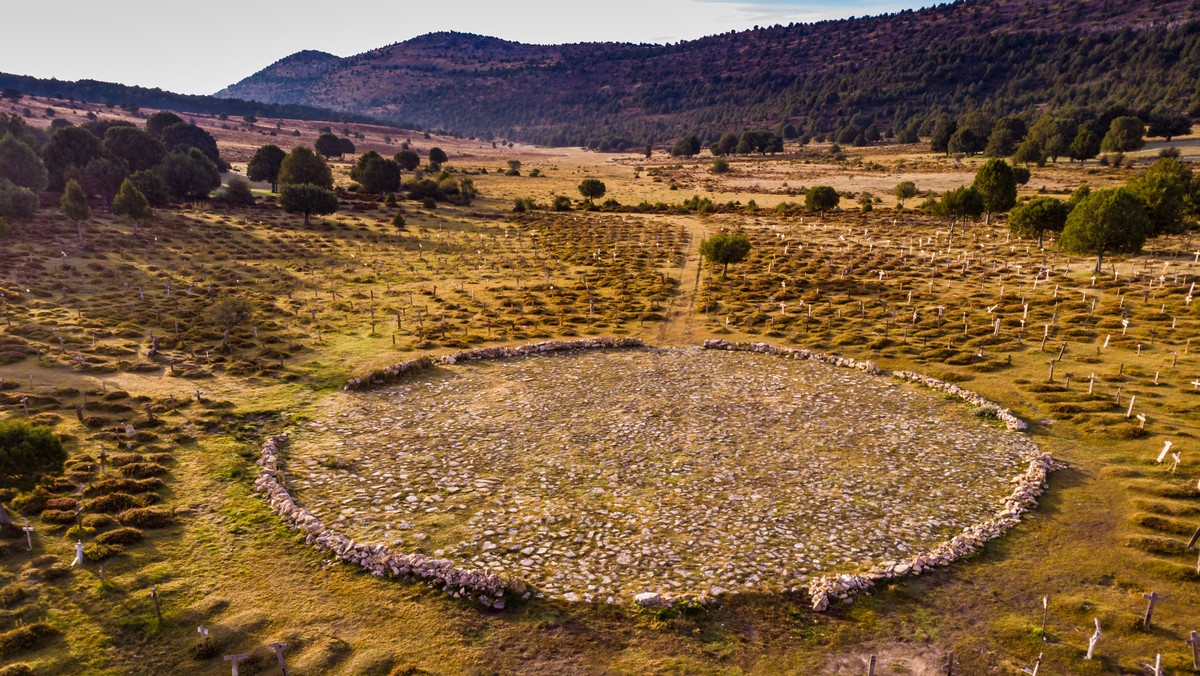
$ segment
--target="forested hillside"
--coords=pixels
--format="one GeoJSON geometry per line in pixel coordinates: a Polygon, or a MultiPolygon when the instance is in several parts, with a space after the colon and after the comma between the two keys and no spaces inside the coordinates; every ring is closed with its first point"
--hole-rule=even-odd
{"type": "Polygon", "coordinates": [[[1116,102],[1135,109],[1159,104],[1200,114],[1200,97],[1189,84],[1200,80],[1200,3],[1195,0],[1137,1],[965,0],[926,9],[874,17],[757,28],[664,46],[601,43],[551,46],[528,45],[461,33],[431,34],[343,59],[320,52],[299,52],[218,93],[222,96],[340,109],[408,124],[450,129],[461,133],[550,144],[629,148],[646,142],[661,143],[695,132],[707,143],[730,129],[792,125],[801,133],[819,134],[854,125],[896,131],[917,123],[928,134],[939,117],[979,110],[998,116],[1074,106],[1105,106],[1116,102]]]}

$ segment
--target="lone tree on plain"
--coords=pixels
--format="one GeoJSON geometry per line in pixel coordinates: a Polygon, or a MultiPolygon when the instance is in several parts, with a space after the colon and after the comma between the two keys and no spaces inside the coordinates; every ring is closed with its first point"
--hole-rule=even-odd
{"type": "Polygon", "coordinates": [[[335,213],[339,207],[339,202],[332,191],[312,184],[288,184],[283,187],[280,193],[279,203],[282,208],[289,213],[304,213],[304,225],[309,225],[309,219],[312,214],[323,215],[335,213]]]}
{"type": "Polygon", "coordinates": [[[1009,217],[1010,232],[1021,237],[1038,237],[1038,249],[1041,249],[1045,232],[1061,232],[1072,209],[1070,205],[1063,201],[1055,198],[1041,196],[1015,207],[1009,217]]]}
{"type": "Polygon", "coordinates": [[[219,300],[213,305],[211,313],[215,321],[224,326],[222,347],[225,347],[232,351],[229,339],[232,330],[239,324],[247,320],[253,312],[253,306],[247,299],[234,296],[229,296],[219,300]]]}
{"type": "Polygon", "coordinates": [[[985,210],[983,196],[973,187],[963,186],[953,190],[946,192],[937,204],[936,212],[951,221],[951,232],[953,232],[953,225],[960,221],[964,221],[964,233],[965,231],[965,220],[977,218],[983,214],[985,210]]]}
{"type": "Polygon", "coordinates": [[[448,157],[444,151],[436,146],[429,149],[429,162],[439,165],[441,165],[448,161],[448,157]]]}
{"type": "Polygon", "coordinates": [[[829,186],[815,186],[808,191],[805,197],[805,208],[811,211],[820,211],[823,216],[826,211],[836,208],[840,201],[840,197],[836,190],[829,186]]]}
{"type": "Polygon", "coordinates": [[[131,180],[127,178],[123,181],[117,194],[112,203],[110,210],[114,215],[122,216],[131,220],[134,230],[134,236],[137,236],[139,220],[148,220],[153,218],[154,212],[145,196],[141,193],[131,180]]]}
{"type": "Polygon", "coordinates": [[[606,193],[606,186],[602,181],[593,178],[589,178],[584,180],[579,184],[578,189],[581,195],[588,200],[597,199],[603,197],[606,193]]]}
{"type": "Polygon", "coordinates": [[[903,207],[904,202],[908,199],[914,198],[918,195],[918,191],[914,182],[910,181],[903,181],[895,186],[895,196],[900,207],[903,207]]]}
{"type": "Polygon", "coordinates": [[[68,180],[64,193],[60,201],[61,211],[66,217],[76,222],[80,246],[84,246],[83,237],[82,222],[90,217],[91,213],[87,202],[87,198],[80,184],[74,180],[68,180]]]}
{"type": "Polygon", "coordinates": [[[741,262],[745,260],[751,248],[751,244],[748,238],[743,235],[721,233],[704,240],[700,245],[700,254],[711,263],[722,265],[722,277],[727,276],[727,269],[730,264],[741,262]]]}
{"type": "Polygon", "coordinates": [[[1128,188],[1112,188],[1092,192],[1081,200],[1070,213],[1059,241],[1059,248],[1068,253],[1097,256],[1095,272],[1101,272],[1104,255],[1108,253],[1136,253],[1140,251],[1150,232],[1150,225],[1145,206],[1141,199],[1128,188]]]}
{"type": "Polygon", "coordinates": [[[247,166],[247,174],[249,179],[253,181],[262,181],[271,182],[272,192],[278,192],[278,186],[279,176],[282,164],[287,155],[282,149],[272,143],[259,148],[247,166]]]}
{"type": "Polygon", "coordinates": [[[973,185],[983,198],[985,214],[985,224],[990,223],[990,217],[992,213],[1004,213],[1016,205],[1017,183],[1011,167],[1003,159],[993,158],[984,163],[977,172],[973,185]]]}

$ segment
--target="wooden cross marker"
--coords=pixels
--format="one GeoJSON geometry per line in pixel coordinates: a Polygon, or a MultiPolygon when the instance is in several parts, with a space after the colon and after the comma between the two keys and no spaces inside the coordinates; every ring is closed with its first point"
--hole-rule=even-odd
{"type": "Polygon", "coordinates": [[[30,552],[32,549],[32,535],[34,532],[34,528],[30,527],[27,518],[24,521],[24,525],[22,529],[26,536],[27,540],[27,547],[30,552]]]}
{"type": "Polygon", "coordinates": [[[1132,395],[1129,404],[1127,411],[1127,418],[1132,417],[1132,411],[1134,404],[1136,400],[1136,395],[1132,395]]]}
{"type": "Polygon", "coordinates": [[[208,642],[210,639],[210,633],[208,628],[202,626],[198,626],[197,631],[200,636],[202,642],[208,642]]]}
{"type": "Polygon", "coordinates": [[[1157,458],[1156,461],[1157,464],[1161,464],[1164,460],[1173,444],[1173,441],[1166,441],[1163,448],[1157,458]]]}
{"type": "Polygon", "coordinates": [[[1188,639],[1185,639],[1185,643],[1190,646],[1192,653],[1194,670],[1200,671],[1200,635],[1198,635],[1196,631],[1191,631],[1188,639]]]}
{"type": "Polygon", "coordinates": [[[279,665],[283,676],[288,676],[288,672],[284,656],[284,651],[287,649],[285,645],[278,643],[271,643],[267,645],[273,649],[274,649],[277,659],[279,665]]]}
{"type": "Polygon", "coordinates": [[[947,656],[947,661],[945,665],[946,672],[946,676],[953,676],[954,652],[950,651],[947,656]]]}
{"type": "Polygon", "coordinates": [[[1030,675],[1031,676],[1037,676],[1039,671],[1041,662],[1044,656],[1044,653],[1040,653],[1032,669],[1028,668],[1022,668],[1022,672],[1030,675]]]}
{"type": "Polygon", "coordinates": [[[1155,665],[1143,664],[1142,666],[1146,669],[1150,670],[1151,676],[1162,676],[1161,663],[1161,653],[1156,655],[1155,665]]]}
{"type": "Polygon", "coordinates": [[[1089,385],[1088,394],[1090,395],[1093,393],[1094,383],[1096,377],[1095,373],[1091,373],[1089,377],[1089,385]]]}
{"type": "Polygon", "coordinates": [[[1144,620],[1144,629],[1148,631],[1152,625],[1152,617],[1154,608],[1157,602],[1165,600],[1165,597],[1159,596],[1156,591],[1152,591],[1151,593],[1142,595],[1142,598],[1148,600],[1148,606],[1145,613],[1144,620]]]}
{"type": "Polygon", "coordinates": [[[1095,649],[1102,634],[1100,620],[1094,617],[1095,631],[1091,637],[1089,637],[1086,659],[1091,660],[1094,656],[1095,649]]]}
{"type": "Polygon", "coordinates": [[[1195,380],[1190,383],[1194,386],[1194,390],[1200,388],[1200,380],[1195,380]]]}
{"type": "Polygon", "coordinates": [[[1145,414],[1139,414],[1134,417],[1139,420],[1139,429],[1144,429],[1145,421],[1146,423],[1146,418],[1145,414]]]}
{"type": "Polygon", "coordinates": [[[228,655],[224,657],[224,660],[232,662],[232,676],[239,676],[239,661],[248,658],[248,654],[242,653],[243,654],[228,655]]]}

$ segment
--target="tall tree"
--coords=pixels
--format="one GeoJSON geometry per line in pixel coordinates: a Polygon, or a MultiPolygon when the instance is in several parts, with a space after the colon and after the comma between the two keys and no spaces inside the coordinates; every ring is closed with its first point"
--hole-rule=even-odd
{"type": "Polygon", "coordinates": [[[337,136],[329,132],[321,134],[314,143],[314,149],[326,159],[341,155],[342,153],[340,141],[337,136]]]}
{"type": "Polygon", "coordinates": [[[1165,157],[1156,161],[1144,174],[1129,182],[1128,188],[1141,199],[1146,206],[1147,217],[1150,227],[1150,235],[1175,234],[1184,231],[1184,217],[1189,211],[1189,200],[1194,178],[1193,171],[1184,163],[1173,157],[1165,157]]]}
{"type": "Polygon", "coordinates": [[[1191,132],[1191,122],[1187,116],[1165,106],[1159,105],[1152,109],[1148,117],[1148,126],[1147,135],[1151,137],[1163,137],[1168,143],[1175,136],[1185,135],[1191,132]]]}
{"type": "Polygon", "coordinates": [[[175,151],[188,148],[196,148],[206,156],[219,170],[225,165],[220,157],[215,139],[206,131],[195,125],[182,123],[169,126],[163,130],[162,137],[163,143],[168,150],[175,151]]]}
{"type": "Polygon", "coordinates": [[[119,126],[109,128],[105,133],[103,147],[108,153],[124,162],[131,173],[152,168],[158,165],[166,154],[166,147],[156,138],[147,132],[132,126],[119,126]]]}
{"type": "Polygon", "coordinates": [[[1071,205],[1059,199],[1040,196],[1014,208],[1009,218],[1009,225],[1012,233],[1021,237],[1037,237],[1039,250],[1042,246],[1044,235],[1048,232],[1061,232],[1072,209],[1071,205]]]}
{"type": "Polygon", "coordinates": [[[961,221],[965,232],[965,220],[978,218],[985,212],[985,205],[982,195],[973,187],[962,186],[962,187],[946,192],[939,201],[938,212],[952,222],[951,232],[953,232],[953,225],[961,221]]]}
{"type": "Polygon", "coordinates": [[[7,179],[15,185],[29,189],[35,192],[40,192],[45,189],[48,183],[48,175],[45,167],[41,159],[33,149],[10,133],[4,133],[0,141],[0,177],[7,179]]]}
{"type": "Polygon", "coordinates": [[[362,155],[351,171],[351,178],[359,183],[368,194],[382,194],[392,192],[399,189],[401,173],[398,164],[393,160],[384,158],[372,150],[362,155]]]}
{"type": "Polygon", "coordinates": [[[286,156],[285,151],[273,144],[267,144],[258,149],[247,166],[247,175],[250,180],[257,181],[265,181],[270,183],[272,187],[272,192],[278,192],[278,181],[282,163],[286,156]]]}
{"type": "Polygon", "coordinates": [[[1016,204],[1017,185],[1012,169],[1003,159],[993,158],[984,163],[977,172],[972,186],[979,192],[983,199],[985,212],[985,223],[990,223],[990,217],[992,213],[1004,213],[1016,204]]]}
{"type": "Polygon", "coordinates": [[[917,196],[918,192],[916,185],[913,181],[901,181],[895,188],[895,196],[900,207],[902,207],[905,201],[917,196]]]}
{"type": "Polygon", "coordinates": [[[91,212],[87,202],[87,197],[82,187],[75,180],[68,180],[60,201],[60,207],[63,214],[68,218],[76,222],[80,246],[84,246],[82,222],[91,217],[91,212]]]}
{"type": "Polygon", "coordinates": [[[429,162],[439,165],[445,164],[448,160],[447,154],[439,147],[431,147],[428,154],[429,162]]]}
{"type": "Polygon", "coordinates": [[[1145,144],[1144,137],[1145,127],[1141,120],[1132,116],[1123,116],[1112,120],[1110,126],[1101,143],[1101,149],[1105,152],[1127,152],[1141,149],[1145,144]]]}
{"type": "Polygon", "coordinates": [[[949,154],[949,144],[951,139],[958,129],[956,120],[945,119],[938,122],[933,131],[930,144],[930,151],[949,154]]]}
{"type": "Polygon", "coordinates": [[[805,208],[811,211],[820,211],[823,216],[826,211],[836,208],[840,201],[840,196],[835,189],[829,186],[816,186],[808,190],[805,196],[805,208]]]}
{"type": "Polygon", "coordinates": [[[278,180],[279,185],[298,184],[309,184],[331,190],[333,186],[332,172],[324,159],[312,150],[303,146],[296,146],[286,157],[281,164],[278,180]]]}
{"type": "Polygon", "coordinates": [[[304,224],[309,225],[309,219],[312,214],[322,215],[334,213],[339,209],[339,203],[333,192],[320,186],[309,184],[289,184],[282,186],[279,200],[280,206],[289,213],[302,213],[304,217],[304,224]]]}
{"type": "Polygon", "coordinates": [[[110,210],[113,214],[129,219],[133,223],[134,236],[138,236],[138,229],[139,221],[153,219],[154,211],[143,194],[137,188],[131,180],[125,179],[112,203],[110,210]]]}
{"type": "Polygon", "coordinates": [[[62,190],[66,181],[66,172],[72,167],[84,167],[91,160],[102,156],[104,152],[100,140],[88,131],[78,127],[63,127],[54,132],[49,142],[42,150],[42,155],[48,174],[50,190],[62,190]]]}
{"type": "Polygon", "coordinates": [[[1080,201],[1070,213],[1059,241],[1059,248],[1068,253],[1098,256],[1094,272],[1101,273],[1104,256],[1109,253],[1138,253],[1151,232],[1144,202],[1131,191],[1123,187],[1094,191],[1080,201]]]}
{"type": "Polygon", "coordinates": [[[161,140],[165,129],[176,124],[181,124],[185,122],[183,119],[174,113],[167,111],[159,111],[149,116],[146,122],[146,131],[161,140]]]}
{"type": "Polygon", "coordinates": [[[586,178],[577,186],[580,193],[586,200],[598,199],[604,196],[606,192],[606,186],[602,181],[592,178],[586,178]]]}
{"type": "Polygon", "coordinates": [[[88,195],[99,195],[107,206],[119,190],[121,183],[128,177],[128,172],[121,162],[103,157],[99,157],[90,161],[83,167],[72,167],[67,173],[67,177],[78,181],[88,195]]]}
{"type": "Polygon", "coordinates": [[[220,174],[215,164],[197,148],[188,148],[185,152],[175,151],[169,153],[155,170],[165,184],[172,198],[180,201],[192,199],[199,200],[206,200],[210,193],[221,185],[220,174]]]}
{"type": "Polygon", "coordinates": [[[396,153],[393,158],[398,165],[402,172],[407,171],[411,172],[420,166],[420,157],[416,152],[408,149],[404,149],[396,153]]]}
{"type": "Polygon", "coordinates": [[[1081,125],[1079,130],[1068,149],[1068,156],[1073,160],[1082,161],[1094,158],[1099,154],[1101,143],[1099,136],[1088,127],[1081,125]]]}
{"type": "Polygon", "coordinates": [[[728,265],[744,261],[751,248],[751,243],[746,236],[738,234],[721,233],[708,238],[701,242],[699,250],[700,254],[711,263],[722,265],[722,277],[727,276],[728,265]]]}

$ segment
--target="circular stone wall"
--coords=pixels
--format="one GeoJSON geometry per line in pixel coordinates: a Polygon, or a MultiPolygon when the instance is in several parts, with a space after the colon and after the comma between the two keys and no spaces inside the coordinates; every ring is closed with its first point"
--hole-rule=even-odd
{"type": "Polygon", "coordinates": [[[335,394],[322,406],[322,414],[293,434],[286,458],[289,485],[299,505],[357,542],[376,542],[525,580],[548,597],[619,602],[648,591],[678,596],[798,589],[809,577],[856,570],[928,548],[993,515],[1036,447],[1025,436],[971,415],[969,407],[913,385],[823,363],[742,352],[693,349],[639,349],[554,353],[507,360],[438,367],[408,381],[368,392],[335,394]]]}

